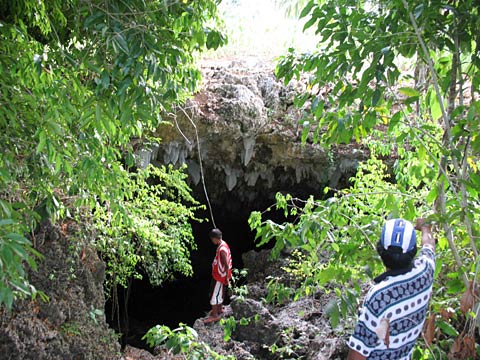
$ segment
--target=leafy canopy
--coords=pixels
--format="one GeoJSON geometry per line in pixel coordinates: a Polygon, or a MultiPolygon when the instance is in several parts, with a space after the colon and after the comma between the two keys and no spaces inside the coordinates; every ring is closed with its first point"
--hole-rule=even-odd
{"type": "MultiPolygon", "coordinates": [[[[325,189],[326,200],[303,200],[281,195],[277,195],[277,207],[296,220],[276,224],[258,212],[251,215],[250,224],[256,231],[261,244],[275,238],[274,256],[284,247],[298,247],[306,253],[305,260],[296,263],[300,273],[307,274],[299,291],[309,295],[312,287],[326,289],[327,284],[334,285],[338,296],[347,288],[358,288],[358,279],[365,279],[381,271],[380,261],[376,258],[375,247],[384,219],[391,217],[404,217],[410,220],[423,216],[434,222],[438,241],[437,276],[432,316],[446,338],[441,338],[431,349],[437,354],[448,352],[455,358],[473,357],[476,350],[459,344],[472,344],[477,323],[475,312],[457,309],[461,293],[468,294],[477,286],[480,207],[480,164],[479,39],[478,34],[480,4],[475,1],[424,2],[415,0],[369,1],[307,1],[300,16],[306,20],[305,29],[313,28],[319,36],[318,47],[309,53],[297,53],[293,48],[279,61],[276,74],[288,83],[294,77],[306,76],[309,80],[307,92],[296,99],[296,103],[308,112],[303,121],[303,141],[317,142],[327,147],[335,144],[357,142],[372,158],[360,166],[348,189],[325,189]],[[451,308],[456,310],[458,330],[439,316],[451,308]],[[463,330],[454,347],[452,336],[456,336],[463,330]]],[[[356,298],[340,296],[336,303],[328,305],[333,327],[338,324],[341,312],[345,315],[354,307],[356,298]]],[[[422,350],[416,350],[416,359],[424,355],[422,350]]]]}
{"type": "MultiPolygon", "coordinates": [[[[218,22],[216,15],[217,0],[96,1],[64,0],[41,1],[23,0],[19,1],[0,1],[2,12],[0,19],[0,145],[2,155],[0,159],[0,301],[10,307],[15,296],[32,293],[23,265],[28,262],[33,268],[38,255],[24,235],[33,232],[39,222],[46,218],[57,219],[79,213],[110,214],[111,239],[125,237],[125,229],[151,219],[138,219],[142,215],[132,207],[136,196],[144,195],[141,188],[137,194],[132,187],[139,178],[145,179],[144,174],[130,175],[135,163],[134,152],[163,119],[164,114],[174,105],[182,102],[197,86],[200,76],[195,66],[195,55],[207,48],[216,48],[226,41],[216,29],[218,22]]],[[[183,246],[190,243],[189,237],[177,248],[180,237],[178,233],[166,241],[171,256],[188,256],[183,246]]],[[[170,218],[183,209],[179,218],[183,221],[191,216],[190,209],[168,205],[158,215],[170,218]]],[[[182,176],[170,172],[168,181],[158,173],[162,181],[171,184],[171,179],[179,180],[177,191],[186,191],[182,176]]],[[[189,229],[176,224],[173,229],[181,234],[189,229]]],[[[182,259],[181,271],[189,272],[186,260],[182,259]]],[[[172,221],[166,220],[161,230],[166,232],[172,221]]]]}

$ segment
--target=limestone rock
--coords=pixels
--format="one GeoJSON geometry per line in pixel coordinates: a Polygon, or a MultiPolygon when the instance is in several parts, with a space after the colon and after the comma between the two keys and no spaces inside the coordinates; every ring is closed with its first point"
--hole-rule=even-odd
{"type": "MultiPolygon", "coordinates": [[[[193,328],[198,332],[198,339],[208,344],[216,352],[223,355],[234,355],[237,360],[254,360],[253,355],[248,350],[246,345],[238,341],[232,339],[227,342],[224,341],[224,331],[222,326],[219,322],[207,324],[202,323],[204,319],[199,319],[194,323],[193,328]]],[[[230,306],[224,306],[224,319],[234,315],[230,306]]]]}
{"type": "Polygon", "coordinates": [[[88,236],[88,232],[81,230],[75,222],[68,222],[58,226],[45,222],[40,227],[33,240],[37,248],[44,256],[44,260],[38,262],[38,271],[30,273],[30,281],[38,289],[44,291],[49,298],[49,302],[44,302],[38,298],[34,300],[17,301],[10,312],[2,308],[0,312],[0,352],[2,359],[45,360],[82,359],[87,360],[109,360],[120,359],[120,346],[116,337],[106,324],[105,317],[94,310],[103,310],[105,301],[103,286],[105,266],[88,244],[77,235],[82,231],[88,236]]]}
{"type": "Polygon", "coordinates": [[[211,326],[205,326],[200,320],[195,323],[195,327],[199,333],[200,339],[215,347],[218,352],[232,354],[231,349],[242,349],[244,354],[249,354],[256,359],[273,359],[338,360],[345,359],[348,351],[345,340],[337,335],[331,328],[328,318],[323,311],[331,296],[322,292],[281,305],[266,304],[264,300],[267,294],[266,283],[266,274],[273,274],[279,278],[284,259],[276,262],[269,261],[269,249],[258,252],[252,251],[245,254],[243,258],[250,273],[259,272],[248,277],[248,294],[243,297],[234,297],[228,309],[227,318],[233,316],[237,323],[230,342],[223,342],[223,329],[218,323],[211,326]]]}
{"type": "Polygon", "coordinates": [[[275,318],[270,313],[267,308],[263,306],[261,302],[249,298],[245,299],[236,298],[232,301],[231,306],[237,320],[245,319],[248,324],[237,327],[234,334],[234,338],[238,341],[244,341],[257,342],[261,339],[262,344],[269,346],[275,343],[278,330],[278,327],[275,322],[275,318]]]}
{"type": "Polygon", "coordinates": [[[199,156],[202,162],[208,188],[216,190],[210,193],[213,203],[225,203],[225,192],[232,193],[236,200],[247,206],[261,201],[270,202],[278,191],[290,192],[299,197],[307,197],[311,194],[321,194],[325,186],[335,187],[347,181],[355,173],[358,162],[367,157],[364,149],[358,148],[353,151],[339,151],[336,147],[328,152],[323,146],[308,141],[302,145],[301,136],[304,110],[295,108],[293,102],[295,95],[305,88],[305,83],[293,81],[287,86],[275,78],[272,64],[256,67],[238,61],[234,62],[211,62],[203,64],[204,80],[199,92],[171,117],[171,124],[162,126],[156,132],[162,140],[157,153],[149,152],[147,156],[141,151],[137,152],[139,157],[152,163],[181,165],[186,164],[192,186],[198,186],[201,179],[199,169],[199,156]]]}

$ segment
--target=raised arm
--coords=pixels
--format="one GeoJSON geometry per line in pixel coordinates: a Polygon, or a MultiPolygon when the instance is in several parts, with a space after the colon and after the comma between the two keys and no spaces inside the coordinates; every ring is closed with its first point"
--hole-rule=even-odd
{"type": "Polygon", "coordinates": [[[415,228],[420,231],[421,231],[422,235],[422,246],[425,245],[429,246],[433,250],[435,251],[435,241],[431,232],[431,224],[426,222],[427,221],[423,218],[419,218],[416,220],[416,224],[415,228]]]}

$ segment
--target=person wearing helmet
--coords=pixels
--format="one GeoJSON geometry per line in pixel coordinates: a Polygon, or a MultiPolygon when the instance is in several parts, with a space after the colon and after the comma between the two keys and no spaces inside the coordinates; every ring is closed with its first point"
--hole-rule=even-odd
{"type": "Polygon", "coordinates": [[[435,268],[435,242],[431,233],[431,226],[422,217],[416,220],[416,226],[404,219],[392,219],[387,221],[383,227],[380,239],[377,245],[377,250],[387,271],[374,279],[375,284],[369,291],[366,296],[358,318],[358,322],[349,340],[348,345],[350,349],[347,360],[406,360],[411,358],[415,343],[422,330],[425,320],[432,291],[433,279],[435,268]],[[415,229],[421,231],[421,239],[422,247],[416,259],[417,247],[415,229]]]}

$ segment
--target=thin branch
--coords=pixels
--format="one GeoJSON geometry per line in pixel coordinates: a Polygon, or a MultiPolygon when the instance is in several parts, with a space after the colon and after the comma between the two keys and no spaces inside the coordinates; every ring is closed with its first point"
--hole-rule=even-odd
{"type": "MultiPolygon", "coordinates": [[[[445,128],[444,140],[448,145],[451,138],[451,126],[449,117],[446,111],[444,101],[441,93],[436,71],[434,67],[433,61],[426,46],[419,28],[413,14],[410,10],[406,0],[402,0],[416,34],[418,40],[422,49],[430,71],[436,94],[440,107],[445,128]]],[[[451,250],[459,269],[463,269],[463,262],[459,255],[458,250],[455,244],[453,231],[451,226],[445,222],[443,222],[443,227],[451,250]]],[[[438,203],[441,213],[445,215],[447,212],[446,207],[444,183],[440,179],[438,186],[439,191],[438,199],[438,203]]],[[[460,169],[455,157],[453,155],[451,159],[457,174],[461,175],[460,169]]],[[[461,272],[461,276],[463,281],[468,288],[469,282],[465,272],[461,272]]],[[[442,166],[445,165],[446,159],[445,157],[441,162],[442,166]]]]}

